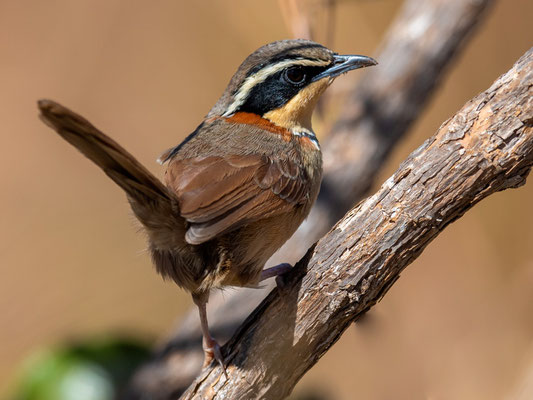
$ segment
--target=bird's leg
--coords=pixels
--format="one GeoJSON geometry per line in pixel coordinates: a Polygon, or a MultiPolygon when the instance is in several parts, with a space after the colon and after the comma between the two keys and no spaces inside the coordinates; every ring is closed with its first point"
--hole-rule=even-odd
{"type": "Polygon", "coordinates": [[[203,368],[207,367],[214,359],[219,363],[223,370],[224,374],[227,378],[226,368],[224,362],[219,344],[215,340],[211,335],[209,331],[206,306],[208,298],[208,294],[206,293],[198,294],[192,293],[193,300],[199,309],[199,313],[203,338],[204,361],[203,368]]]}
{"type": "Polygon", "coordinates": [[[260,282],[264,280],[272,277],[276,277],[276,283],[278,288],[282,289],[285,285],[282,275],[288,272],[292,269],[291,265],[287,263],[283,263],[278,265],[265,269],[261,272],[260,278],[259,280],[260,282]]]}

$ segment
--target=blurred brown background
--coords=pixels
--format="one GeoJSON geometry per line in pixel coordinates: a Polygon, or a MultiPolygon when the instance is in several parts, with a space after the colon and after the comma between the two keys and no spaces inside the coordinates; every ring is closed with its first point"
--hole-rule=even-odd
{"type": "MultiPolygon", "coordinates": [[[[0,0],[0,115],[2,142],[0,149],[1,209],[0,252],[0,394],[15,374],[17,364],[37,349],[68,339],[106,332],[125,332],[150,337],[164,337],[176,318],[193,304],[187,294],[157,277],[144,250],[143,236],[137,233],[124,195],[108,178],[38,120],[35,101],[43,96],[55,99],[83,114],[138,157],[151,171],[160,171],[154,160],[163,150],[178,143],[195,128],[219,96],[239,63],[261,44],[289,36],[276,1],[219,0],[190,2],[178,1],[28,1],[0,0]]],[[[295,392],[319,392],[332,399],[351,399],[355,390],[363,399],[515,399],[533,376],[533,216],[533,182],[524,187],[490,197],[445,231],[404,274],[380,304],[360,323],[349,329],[336,346],[302,379],[295,392]]],[[[397,164],[472,96],[483,90],[533,44],[533,2],[526,0],[499,0],[451,69],[433,101],[383,171],[381,182],[396,169],[397,164]]],[[[389,0],[340,1],[336,13],[332,46],[338,52],[375,55],[375,49],[401,2],[389,0]]],[[[319,30],[316,40],[324,41],[319,30]]]]}

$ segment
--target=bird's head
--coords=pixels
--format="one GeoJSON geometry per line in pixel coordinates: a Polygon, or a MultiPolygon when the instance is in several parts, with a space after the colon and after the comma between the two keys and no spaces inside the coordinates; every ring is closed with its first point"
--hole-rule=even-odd
{"type": "Polygon", "coordinates": [[[226,90],[210,112],[207,117],[230,117],[237,113],[251,113],[266,119],[277,125],[290,131],[297,129],[311,130],[311,116],[319,97],[337,76],[348,71],[378,64],[372,58],[360,55],[339,55],[319,44],[308,40],[284,40],[271,43],[261,47],[246,58],[232,78],[226,90]]]}

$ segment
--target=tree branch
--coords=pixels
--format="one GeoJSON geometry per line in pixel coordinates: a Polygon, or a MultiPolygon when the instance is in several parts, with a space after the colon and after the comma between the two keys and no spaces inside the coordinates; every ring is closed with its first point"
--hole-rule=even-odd
{"type": "Polygon", "coordinates": [[[464,0],[412,0],[406,2],[387,34],[378,59],[380,67],[370,71],[351,94],[334,126],[324,149],[325,172],[319,205],[326,204],[330,226],[337,222],[354,203],[354,199],[362,199],[375,182],[377,172],[398,140],[402,138],[413,122],[419,115],[443,77],[445,72],[474,30],[492,1],[464,0]],[[338,207],[327,206],[332,200],[338,207]]]}
{"type": "MultiPolygon", "coordinates": [[[[381,166],[394,146],[404,135],[412,122],[420,113],[450,64],[480,21],[491,0],[407,0],[389,31],[378,55],[379,67],[364,72],[364,78],[357,84],[346,89],[352,95],[340,114],[340,120],[326,136],[324,146],[325,176],[319,198],[309,217],[291,239],[271,260],[270,264],[297,260],[317,240],[354,204],[363,198],[373,184],[381,166]]],[[[124,399],[133,400],[148,396],[155,399],[174,398],[186,388],[198,373],[202,364],[201,336],[196,308],[184,319],[170,339],[158,349],[152,361],[139,369],[130,383],[124,399]]],[[[242,290],[221,295],[215,293],[210,299],[210,323],[214,336],[222,342],[231,336],[241,322],[266,295],[264,290],[242,290]]]]}
{"type": "Polygon", "coordinates": [[[475,204],[492,193],[524,184],[533,163],[533,48],[487,90],[466,104],[455,116],[444,123],[436,134],[410,155],[393,176],[385,182],[378,192],[354,208],[322,239],[312,248],[290,273],[283,291],[273,290],[248,318],[224,348],[229,380],[224,379],[220,366],[213,365],[205,370],[183,395],[184,399],[258,398],[279,399],[288,395],[298,381],[338,339],[347,327],[381,299],[401,273],[446,226],[459,218],[475,204]]]}

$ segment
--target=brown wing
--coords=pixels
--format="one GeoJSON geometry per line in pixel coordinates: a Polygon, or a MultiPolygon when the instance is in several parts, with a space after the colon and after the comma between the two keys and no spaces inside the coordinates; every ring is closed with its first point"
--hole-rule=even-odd
{"type": "Polygon", "coordinates": [[[186,234],[186,241],[191,244],[199,244],[207,241],[224,232],[232,230],[242,225],[267,217],[288,212],[297,205],[305,202],[308,197],[310,183],[298,164],[291,160],[275,160],[255,155],[246,156],[208,157],[180,160],[175,159],[170,162],[165,179],[168,187],[176,193],[179,201],[181,215],[191,224],[186,234]]]}

